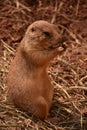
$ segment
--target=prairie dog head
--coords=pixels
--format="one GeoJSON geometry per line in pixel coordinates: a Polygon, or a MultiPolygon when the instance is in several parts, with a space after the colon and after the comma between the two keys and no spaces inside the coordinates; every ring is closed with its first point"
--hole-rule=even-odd
{"type": "Polygon", "coordinates": [[[33,57],[40,59],[38,60],[43,59],[44,63],[46,59],[47,61],[48,59],[48,61],[54,57],[58,54],[59,55],[66,49],[65,45],[63,43],[62,37],[58,32],[56,26],[52,24],[42,20],[38,21],[37,21],[31,24],[28,28],[22,41],[22,46],[24,51],[28,54],[32,53],[33,57]]]}

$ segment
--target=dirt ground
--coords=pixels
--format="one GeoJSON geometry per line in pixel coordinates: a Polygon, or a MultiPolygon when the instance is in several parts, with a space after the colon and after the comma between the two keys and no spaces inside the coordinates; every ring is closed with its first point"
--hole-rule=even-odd
{"type": "Polygon", "coordinates": [[[85,0],[0,0],[0,130],[87,130],[87,1],[85,0]],[[46,121],[42,121],[19,110],[10,104],[7,103],[6,98],[6,91],[7,87],[5,83],[6,81],[6,77],[8,73],[10,64],[15,55],[16,49],[24,35],[27,28],[31,23],[37,20],[41,20],[42,19],[54,23],[58,28],[61,34],[67,37],[68,44],[68,48],[66,52],[60,57],[55,58],[54,61],[52,61],[48,70],[49,75],[53,84],[54,90],[54,95],[52,107],[48,117],[46,121]]]}

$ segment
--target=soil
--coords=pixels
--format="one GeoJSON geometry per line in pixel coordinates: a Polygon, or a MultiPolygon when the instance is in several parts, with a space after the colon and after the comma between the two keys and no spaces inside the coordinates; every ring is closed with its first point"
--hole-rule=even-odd
{"type": "Polygon", "coordinates": [[[0,57],[0,130],[87,130],[87,1],[85,0],[68,0],[70,1],[64,0],[26,0],[0,0],[0,57]],[[67,40],[68,48],[66,52],[60,57],[55,58],[54,61],[52,61],[48,70],[49,75],[53,84],[54,90],[54,95],[52,107],[48,117],[46,121],[42,121],[15,108],[12,104],[9,104],[6,100],[6,93],[7,89],[6,82],[6,77],[9,70],[9,66],[15,55],[16,50],[22,39],[28,26],[36,20],[45,20],[54,23],[58,28],[61,34],[66,36],[67,40]]]}

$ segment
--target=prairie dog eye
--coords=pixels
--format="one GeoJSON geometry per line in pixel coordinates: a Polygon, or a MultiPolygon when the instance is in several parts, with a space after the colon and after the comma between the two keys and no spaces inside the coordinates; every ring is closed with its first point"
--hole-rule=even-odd
{"type": "Polygon", "coordinates": [[[48,32],[42,32],[46,35],[44,36],[51,37],[51,34],[48,32]]]}

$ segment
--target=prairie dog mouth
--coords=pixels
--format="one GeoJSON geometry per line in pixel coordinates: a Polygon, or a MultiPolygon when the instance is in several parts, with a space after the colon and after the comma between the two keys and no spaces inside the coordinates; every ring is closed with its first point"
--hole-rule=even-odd
{"type": "Polygon", "coordinates": [[[67,47],[65,42],[64,42],[59,46],[58,44],[52,45],[51,45],[48,47],[50,51],[51,50],[55,50],[55,49],[60,52],[65,51],[67,47]]]}

